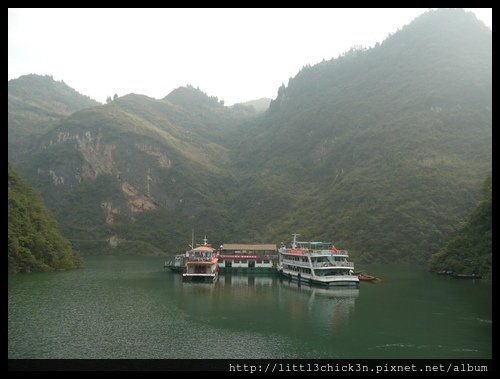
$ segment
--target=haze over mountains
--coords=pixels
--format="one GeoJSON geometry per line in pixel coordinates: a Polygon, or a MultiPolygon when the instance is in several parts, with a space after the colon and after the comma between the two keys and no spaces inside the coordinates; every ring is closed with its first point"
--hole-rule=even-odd
{"type": "Polygon", "coordinates": [[[212,243],[289,241],[291,233],[300,233],[305,240],[334,240],[338,246],[349,249],[357,261],[407,262],[424,263],[439,249],[456,224],[474,209],[481,195],[481,185],[491,171],[492,137],[492,32],[471,14],[460,10],[429,11],[370,50],[352,50],[337,58],[304,68],[281,89],[264,112],[253,103],[229,107],[192,86],[181,87],[159,100],[131,93],[102,106],[52,78],[29,75],[9,81],[9,159],[30,185],[40,190],[46,203],[59,220],[64,235],[71,240],[75,249],[85,254],[116,253],[162,254],[182,251],[190,241],[192,227],[198,236],[206,234],[212,243]]]}

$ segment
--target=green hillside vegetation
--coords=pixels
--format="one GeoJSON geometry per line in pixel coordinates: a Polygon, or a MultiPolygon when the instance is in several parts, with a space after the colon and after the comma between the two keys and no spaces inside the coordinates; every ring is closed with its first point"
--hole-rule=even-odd
{"type": "Polygon", "coordinates": [[[235,137],[226,130],[238,128],[252,115],[225,107],[202,92],[191,87],[186,92],[193,95],[193,108],[184,108],[185,95],[182,89],[174,89],[174,94],[182,93],[179,98],[168,96],[168,100],[156,100],[143,95],[129,94],[104,105],[85,109],[74,113],[37,140],[35,151],[20,158],[17,162],[32,185],[42,190],[45,200],[61,222],[63,231],[80,251],[101,254],[118,252],[108,241],[113,236],[118,236],[121,253],[127,252],[154,255],[165,253],[165,248],[173,249],[186,246],[190,239],[193,222],[208,235],[219,235],[229,223],[223,204],[227,196],[228,189],[235,187],[236,181],[228,170],[228,140],[235,137]]]}
{"type": "Polygon", "coordinates": [[[430,11],[371,49],[353,49],[334,59],[304,68],[282,88],[265,113],[259,113],[244,104],[227,108],[219,99],[191,86],[178,88],[160,100],[130,93],[105,105],[82,109],[68,116],[31,141],[30,150],[17,155],[14,162],[30,185],[40,190],[61,224],[63,232],[82,253],[117,253],[154,254],[172,253],[186,248],[193,227],[200,236],[206,234],[213,245],[229,241],[273,243],[288,242],[295,231],[308,240],[334,240],[338,247],[348,249],[356,262],[402,262],[426,264],[431,254],[439,249],[458,221],[471,212],[480,197],[480,184],[492,167],[492,33],[470,13],[459,10],[430,11]]]}
{"type": "Polygon", "coordinates": [[[44,205],[40,196],[26,185],[17,172],[8,164],[8,273],[47,271],[77,268],[81,263],[81,259],[72,250],[70,242],[61,235],[56,219],[44,205]]]}
{"type": "Polygon", "coordinates": [[[444,246],[432,255],[429,264],[431,270],[450,270],[456,273],[474,273],[486,276],[491,276],[492,250],[492,180],[491,173],[484,183],[483,188],[483,197],[479,202],[477,206],[471,214],[460,224],[455,232],[451,234],[444,246]]]}

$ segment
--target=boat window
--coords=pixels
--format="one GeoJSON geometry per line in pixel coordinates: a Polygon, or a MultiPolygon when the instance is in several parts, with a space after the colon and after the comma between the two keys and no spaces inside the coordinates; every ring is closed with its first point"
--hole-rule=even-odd
{"type": "Polygon", "coordinates": [[[263,260],[263,263],[267,264],[268,262],[269,264],[269,260],[263,260]]]}
{"type": "Polygon", "coordinates": [[[240,261],[238,260],[234,260],[233,263],[238,263],[239,265],[240,261]]]}

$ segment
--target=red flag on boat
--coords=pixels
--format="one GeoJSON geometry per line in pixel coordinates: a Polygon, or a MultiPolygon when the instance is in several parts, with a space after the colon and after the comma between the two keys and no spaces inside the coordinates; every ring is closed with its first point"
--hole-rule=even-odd
{"type": "Polygon", "coordinates": [[[335,254],[336,253],[339,251],[337,249],[333,244],[332,249],[332,250],[335,254]]]}

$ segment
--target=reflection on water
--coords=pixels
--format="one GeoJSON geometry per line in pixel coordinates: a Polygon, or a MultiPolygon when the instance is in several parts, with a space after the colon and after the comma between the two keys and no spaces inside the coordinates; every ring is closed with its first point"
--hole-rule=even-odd
{"type": "Polygon", "coordinates": [[[176,300],[179,307],[187,312],[193,317],[204,322],[210,322],[217,326],[232,327],[239,329],[267,329],[269,332],[287,334],[292,330],[296,336],[335,334],[349,324],[350,316],[354,311],[356,299],[359,295],[359,289],[347,288],[327,288],[311,286],[285,280],[276,275],[255,274],[227,273],[219,276],[219,280],[215,283],[187,283],[175,278],[173,288],[176,294],[176,300]]]}
{"type": "Polygon", "coordinates": [[[286,280],[276,275],[229,273],[221,274],[217,283],[183,283],[181,274],[163,270],[163,259],[152,257],[87,257],[83,269],[60,272],[9,276],[8,295],[8,358],[163,358],[167,359],[184,358],[291,358],[361,358],[491,358],[492,334],[491,285],[449,280],[412,267],[381,265],[366,268],[385,279],[380,285],[360,284],[360,289],[313,287],[286,280]]]}
{"type": "Polygon", "coordinates": [[[330,331],[334,332],[349,322],[349,316],[354,311],[356,298],[359,296],[359,289],[347,288],[325,288],[299,284],[295,282],[286,280],[281,280],[279,287],[279,295],[280,303],[292,316],[302,319],[306,318],[314,319],[318,325],[325,327],[329,326],[330,331]]]}
{"type": "Polygon", "coordinates": [[[240,287],[244,286],[259,287],[272,287],[274,282],[276,282],[277,276],[273,274],[240,274],[226,273],[219,276],[219,286],[223,287],[226,286],[233,286],[240,287]]]}

